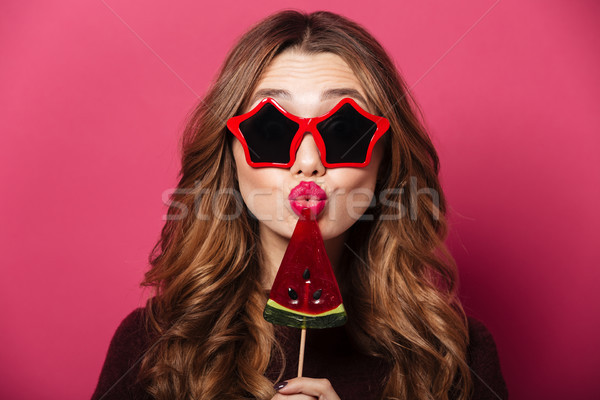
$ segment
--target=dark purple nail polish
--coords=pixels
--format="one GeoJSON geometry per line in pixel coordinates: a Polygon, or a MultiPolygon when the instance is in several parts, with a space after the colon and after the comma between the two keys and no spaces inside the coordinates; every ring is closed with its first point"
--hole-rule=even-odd
{"type": "Polygon", "coordinates": [[[287,385],[288,383],[287,381],[284,381],[276,383],[273,387],[276,391],[278,391],[287,385]]]}

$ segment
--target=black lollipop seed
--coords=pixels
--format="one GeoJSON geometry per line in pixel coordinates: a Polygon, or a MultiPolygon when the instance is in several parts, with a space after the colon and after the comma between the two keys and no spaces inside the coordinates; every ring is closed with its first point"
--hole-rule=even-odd
{"type": "Polygon", "coordinates": [[[310,272],[308,268],[306,268],[302,275],[305,280],[309,280],[310,278],[310,272]]]}
{"type": "Polygon", "coordinates": [[[289,297],[293,300],[297,300],[298,299],[298,295],[296,291],[294,289],[290,288],[288,288],[288,293],[289,297]]]}
{"type": "Polygon", "coordinates": [[[321,297],[322,291],[322,289],[318,289],[318,290],[314,292],[313,297],[316,301],[317,300],[321,297]]]}

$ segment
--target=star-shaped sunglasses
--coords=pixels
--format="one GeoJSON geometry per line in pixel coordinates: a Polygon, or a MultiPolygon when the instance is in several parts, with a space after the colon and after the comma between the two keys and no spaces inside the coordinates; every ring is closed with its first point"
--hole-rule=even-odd
{"type": "Polygon", "coordinates": [[[249,112],[229,119],[226,127],[242,144],[248,164],[253,167],[269,167],[290,168],[294,163],[297,150],[305,133],[311,133],[319,150],[323,165],[328,168],[341,167],[364,167],[369,164],[374,146],[377,142],[389,129],[389,122],[386,118],[373,115],[365,111],[352,98],[344,98],[329,112],[319,117],[311,118],[300,118],[288,112],[272,98],[265,98],[249,112]]]}

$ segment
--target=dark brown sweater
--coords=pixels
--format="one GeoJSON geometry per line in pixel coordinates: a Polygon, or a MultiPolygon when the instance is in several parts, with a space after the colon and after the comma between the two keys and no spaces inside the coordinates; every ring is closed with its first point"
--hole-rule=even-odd
{"type": "MultiPolygon", "coordinates": [[[[389,366],[382,360],[364,355],[353,349],[343,327],[320,330],[308,330],[307,335],[303,376],[328,379],[342,400],[365,399],[380,399],[389,366]]],[[[153,343],[146,333],[142,308],[135,310],[122,321],[112,340],[92,400],[152,399],[140,385],[135,383],[141,357],[153,343]]],[[[494,341],[491,335],[484,325],[475,319],[469,318],[469,328],[470,342],[468,350],[469,361],[474,385],[473,400],[502,400],[508,398],[506,386],[502,375],[494,341]]],[[[300,330],[286,327],[277,327],[277,335],[286,353],[286,366],[283,379],[289,379],[297,376],[298,351],[300,330]]],[[[268,369],[265,375],[275,383],[281,366],[274,362],[268,369]]]]}

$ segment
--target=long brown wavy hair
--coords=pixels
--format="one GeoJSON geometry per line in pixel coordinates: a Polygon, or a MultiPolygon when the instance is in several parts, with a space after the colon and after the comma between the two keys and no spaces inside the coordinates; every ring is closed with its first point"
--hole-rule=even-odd
{"type": "Polygon", "coordinates": [[[439,158],[417,115],[418,110],[396,68],[380,44],[362,26],[334,13],[285,11],[270,16],[250,29],[230,51],[214,84],[190,116],[182,138],[182,165],[179,182],[171,198],[169,216],[150,258],[151,267],[142,284],[156,289],[146,308],[148,327],[158,339],[142,360],[139,378],[156,399],[270,399],[274,394],[272,383],[264,375],[272,358],[282,352],[275,340],[274,328],[261,317],[268,296],[261,285],[261,255],[257,221],[250,216],[237,192],[236,172],[225,121],[243,110],[266,66],[282,51],[292,48],[308,53],[330,52],[341,57],[356,74],[375,113],[387,117],[391,125],[376,187],[376,205],[368,210],[369,217],[357,222],[351,229],[343,261],[348,267],[339,272],[338,280],[349,317],[347,330],[365,353],[386,359],[392,365],[383,397],[391,399],[448,399],[450,395],[465,400],[471,392],[471,379],[466,360],[468,333],[466,319],[456,294],[456,268],[443,243],[446,233],[445,202],[438,178],[439,158]]]}

